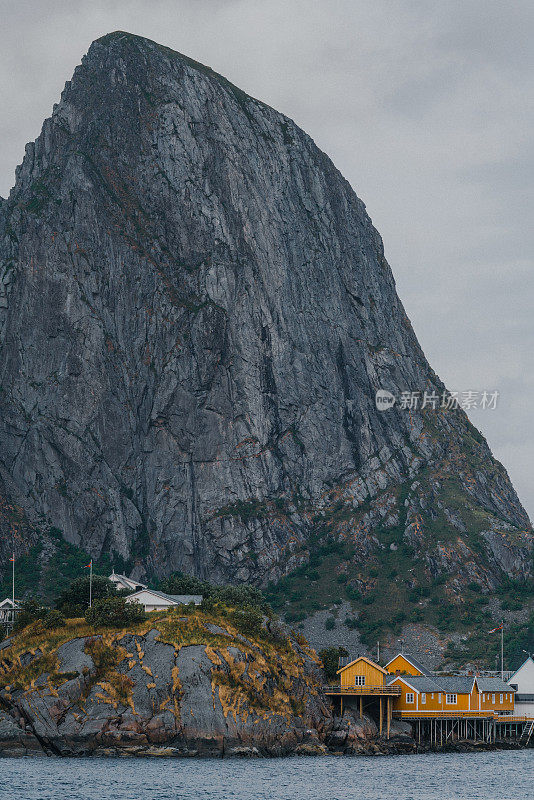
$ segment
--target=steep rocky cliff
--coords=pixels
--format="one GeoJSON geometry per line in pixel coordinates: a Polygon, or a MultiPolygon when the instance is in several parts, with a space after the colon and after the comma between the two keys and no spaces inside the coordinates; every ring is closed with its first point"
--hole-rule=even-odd
{"type": "Polygon", "coordinates": [[[15,529],[17,553],[46,538],[49,527],[96,558],[105,556],[141,577],[181,570],[218,581],[273,583],[311,560],[322,579],[321,597],[332,600],[344,585],[361,596],[387,584],[393,597],[440,581],[450,598],[469,582],[491,591],[505,574],[521,580],[531,573],[532,529],[505,472],[461,410],[438,408],[376,410],[375,391],[436,393],[440,400],[445,388],[426,361],[398,297],[382,243],[361,202],[331,162],[291,120],[249,96],[206,67],[143,38],[117,32],[94,42],[18,169],[15,186],[0,210],[0,507],[5,558],[15,529]]]}
{"type": "MultiPolygon", "coordinates": [[[[371,718],[356,719],[348,712],[342,719],[334,718],[329,699],[323,694],[321,672],[314,652],[270,622],[255,638],[242,636],[229,620],[196,611],[193,615],[164,614],[132,631],[116,630],[93,631],[81,620],[70,620],[66,627],[50,632],[36,623],[2,646],[0,653],[0,756],[33,753],[110,755],[114,754],[186,756],[197,755],[282,755],[290,753],[321,754],[329,747],[341,752],[372,752],[377,749],[378,730],[371,718]]],[[[390,750],[414,747],[401,722],[395,725],[392,740],[379,745],[390,750]]]]}

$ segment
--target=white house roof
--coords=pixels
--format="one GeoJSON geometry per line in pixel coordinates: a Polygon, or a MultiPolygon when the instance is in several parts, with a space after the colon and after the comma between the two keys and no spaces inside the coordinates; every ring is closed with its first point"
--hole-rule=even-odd
{"type": "MultiPolygon", "coordinates": [[[[0,602],[0,609],[10,607],[8,608],[13,608],[13,602],[12,598],[7,598],[0,602]]],[[[16,599],[15,598],[15,603],[14,607],[17,608],[21,607],[20,606],[20,601],[16,599]]]]}
{"type": "Polygon", "coordinates": [[[534,662],[531,656],[528,656],[519,668],[512,674],[508,680],[508,683],[514,681],[515,676],[528,665],[530,665],[534,666],[534,662]]]}
{"type": "Polygon", "coordinates": [[[154,598],[155,601],[162,600],[172,605],[186,605],[190,603],[200,604],[203,598],[202,595],[174,595],[168,594],[154,590],[144,588],[128,596],[128,599],[134,599],[141,595],[145,596],[148,595],[154,598]]]}
{"type": "Polygon", "coordinates": [[[121,585],[124,589],[131,589],[135,587],[139,587],[143,589],[147,589],[146,585],[137,580],[128,577],[121,574],[115,573],[114,570],[110,576],[109,575],[109,580],[121,585]]]}

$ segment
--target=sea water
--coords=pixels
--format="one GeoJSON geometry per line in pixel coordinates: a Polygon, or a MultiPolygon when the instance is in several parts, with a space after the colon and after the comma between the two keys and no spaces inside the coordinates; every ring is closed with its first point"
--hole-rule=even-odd
{"type": "Polygon", "coordinates": [[[0,760],[0,800],[316,800],[532,800],[534,796],[534,750],[456,754],[448,753],[399,756],[349,757],[296,757],[281,759],[238,760],[232,759],[153,759],[127,758],[89,759],[75,758],[67,759],[38,757],[0,760]]]}

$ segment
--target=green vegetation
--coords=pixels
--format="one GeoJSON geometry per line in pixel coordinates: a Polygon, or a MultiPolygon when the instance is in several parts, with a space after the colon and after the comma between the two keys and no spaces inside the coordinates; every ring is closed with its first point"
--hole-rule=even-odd
{"type": "Polygon", "coordinates": [[[202,595],[204,599],[204,607],[209,600],[213,608],[217,602],[229,606],[255,608],[266,614],[272,614],[272,610],[264,594],[256,587],[245,584],[237,586],[228,585],[224,586],[216,585],[192,576],[177,572],[160,582],[159,589],[164,592],[171,594],[195,594],[202,595]]]}
{"type": "MultiPolygon", "coordinates": [[[[487,631],[496,626],[490,622],[491,627],[475,628],[459,643],[450,642],[445,654],[447,664],[454,666],[459,666],[469,663],[476,663],[492,669],[500,669],[500,631],[490,635],[487,631]]],[[[524,651],[534,652],[534,613],[532,613],[529,620],[525,622],[506,624],[504,631],[504,649],[505,669],[518,667],[526,657],[524,651]]]]}
{"type": "MultiPolygon", "coordinates": [[[[85,575],[75,579],[67,588],[62,591],[56,603],[57,607],[68,617],[79,617],[83,615],[89,604],[90,580],[90,575],[85,575]]],[[[92,595],[93,603],[98,600],[111,597],[117,595],[116,585],[107,578],[97,575],[93,575],[92,582],[92,595]]]]}
{"type": "Polygon", "coordinates": [[[337,673],[340,657],[349,657],[349,652],[343,647],[329,647],[319,651],[319,657],[321,660],[326,677],[329,682],[338,682],[337,673]]]}
{"type": "Polygon", "coordinates": [[[103,627],[127,627],[131,625],[135,625],[145,620],[147,616],[143,606],[136,603],[128,603],[125,598],[118,596],[107,596],[97,600],[92,606],[85,611],[85,619],[89,625],[96,628],[103,627]]]}

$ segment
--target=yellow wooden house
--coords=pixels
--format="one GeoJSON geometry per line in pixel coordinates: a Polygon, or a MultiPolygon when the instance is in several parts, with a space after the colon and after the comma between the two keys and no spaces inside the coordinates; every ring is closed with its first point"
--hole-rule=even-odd
{"type": "Polygon", "coordinates": [[[397,675],[401,674],[417,676],[426,675],[431,675],[430,671],[414,657],[407,654],[399,653],[386,664],[386,669],[388,673],[397,675]]]}
{"type": "Polygon", "coordinates": [[[400,686],[401,694],[394,699],[393,712],[401,718],[462,717],[491,716],[495,714],[511,714],[514,708],[514,695],[509,686],[498,678],[482,678],[471,676],[441,676],[397,675],[389,680],[389,686],[400,686]]]}
{"type": "Polygon", "coordinates": [[[353,659],[348,659],[347,663],[341,664],[337,672],[339,676],[339,685],[325,687],[325,693],[333,698],[336,704],[339,700],[339,714],[343,714],[344,700],[352,705],[356,703],[359,708],[360,718],[364,712],[364,701],[367,709],[374,709],[378,718],[379,732],[381,736],[385,724],[387,737],[389,738],[391,721],[393,709],[393,698],[400,694],[401,689],[397,686],[389,686],[386,681],[387,673],[385,669],[364,656],[360,656],[353,659]]]}
{"type": "Polygon", "coordinates": [[[383,668],[369,659],[360,655],[339,668],[336,674],[340,675],[340,684],[341,688],[364,687],[384,687],[387,674],[387,670],[383,668]]]}

